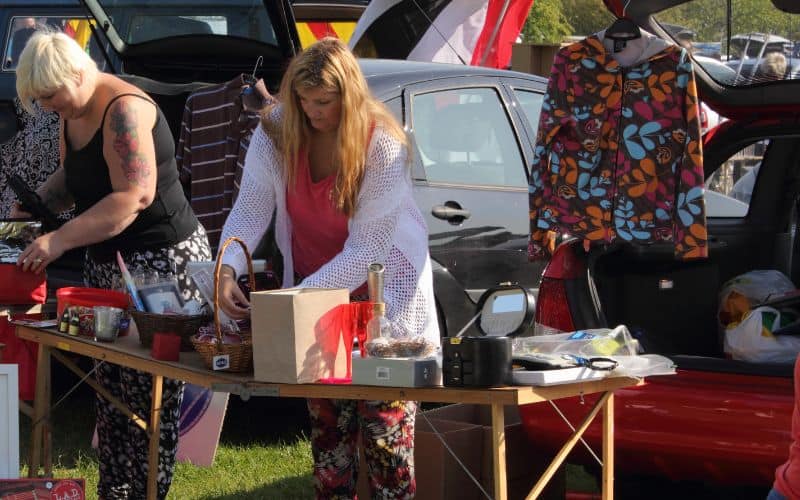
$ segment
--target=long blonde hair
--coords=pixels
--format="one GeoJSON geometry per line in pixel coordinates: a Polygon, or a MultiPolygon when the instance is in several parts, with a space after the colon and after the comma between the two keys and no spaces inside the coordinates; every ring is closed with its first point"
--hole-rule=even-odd
{"type": "Polygon", "coordinates": [[[321,88],[339,93],[341,101],[341,111],[334,162],[337,168],[333,200],[337,209],[351,218],[356,208],[357,198],[364,177],[368,147],[373,127],[380,127],[403,143],[407,150],[408,143],[404,130],[384,104],[372,96],[355,57],[341,41],[335,38],[328,37],[315,42],[292,60],[281,82],[279,98],[283,108],[281,121],[277,124],[269,120],[269,109],[263,114],[262,124],[279,149],[284,163],[284,177],[288,186],[293,186],[297,171],[298,158],[302,147],[307,144],[311,136],[311,128],[300,104],[297,89],[321,88]]]}

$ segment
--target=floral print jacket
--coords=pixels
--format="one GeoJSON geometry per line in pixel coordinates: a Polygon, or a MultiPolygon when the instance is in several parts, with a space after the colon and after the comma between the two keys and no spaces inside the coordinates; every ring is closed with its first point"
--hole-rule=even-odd
{"type": "Polygon", "coordinates": [[[707,257],[707,248],[702,157],[697,94],[691,60],[683,48],[669,44],[633,66],[623,67],[608,53],[598,35],[592,36],[563,48],[556,55],[542,108],[529,189],[531,232],[528,253],[531,260],[550,258],[556,234],[569,234],[584,239],[584,245],[618,242],[640,243],[669,242],[674,245],[676,257],[686,259],[707,257]]]}

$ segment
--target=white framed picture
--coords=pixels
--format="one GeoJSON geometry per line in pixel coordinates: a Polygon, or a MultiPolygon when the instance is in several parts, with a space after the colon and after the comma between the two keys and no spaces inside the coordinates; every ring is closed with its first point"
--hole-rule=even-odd
{"type": "Polygon", "coordinates": [[[165,282],[161,283],[137,286],[138,292],[145,306],[147,312],[160,314],[165,313],[177,313],[181,312],[183,304],[179,288],[176,282],[165,282]]]}
{"type": "Polygon", "coordinates": [[[19,420],[18,365],[14,364],[0,364],[0,480],[9,479],[18,479],[20,466],[19,459],[19,420]]]}

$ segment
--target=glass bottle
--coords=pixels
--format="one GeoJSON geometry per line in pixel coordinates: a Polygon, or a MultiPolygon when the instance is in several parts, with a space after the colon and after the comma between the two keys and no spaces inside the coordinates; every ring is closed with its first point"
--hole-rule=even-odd
{"type": "Polygon", "coordinates": [[[69,309],[67,306],[62,313],[58,327],[58,331],[62,333],[67,333],[68,331],[70,320],[70,314],[69,309]]]}
{"type": "Polygon", "coordinates": [[[80,331],[80,320],[79,313],[73,309],[70,313],[70,317],[68,329],[68,335],[73,336],[77,336],[80,331]]]}

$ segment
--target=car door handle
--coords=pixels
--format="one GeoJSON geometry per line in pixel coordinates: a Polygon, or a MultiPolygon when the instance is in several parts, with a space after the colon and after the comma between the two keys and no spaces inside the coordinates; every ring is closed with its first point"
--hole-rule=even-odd
{"type": "Polygon", "coordinates": [[[460,224],[471,216],[470,211],[463,209],[457,202],[449,201],[442,205],[434,206],[431,213],[435,217],[442,220],[445,220],[453,224],[460,224]]]}

